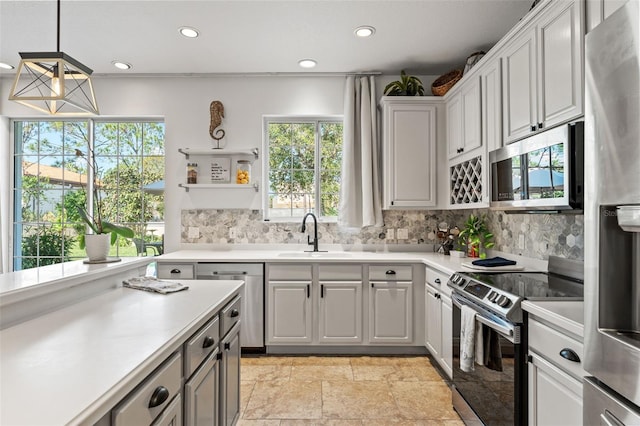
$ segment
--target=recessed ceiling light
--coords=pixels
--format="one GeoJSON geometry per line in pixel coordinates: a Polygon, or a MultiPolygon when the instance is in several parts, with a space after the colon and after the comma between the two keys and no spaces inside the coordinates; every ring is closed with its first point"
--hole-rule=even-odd
{"type": "Polygon", "coordinates": [[[198,37],[199,33],[199,31],[194,28],[190,27],[180,27],[179,32],[184,36],[190,38],[194,38],[198,37]]]}
{"type": "Polygon", "coordinates": [[[317,64],[317,62],[315,60],[311,59],[303,59],[298,62],[298,63],[300,67],[305,68],[314,68],[317,64]]]}
{"type": "Polygon", "coordinates": [[[132,65],[128,63],[120,61],[112,61],[111,63],[117,68],[123,70],[127,70],[132,68],[132,65]]]}
{"type": "Polygon", "coordinates": [[[372,36],[375,32],[375,28],[371,26],[360,26],[354,30],[354,34],[359,37],[363,37],[364,38],[372,36]]]}
{"type": "Polygon", "coordinates": [[[0,68],[9,70],[14,69],[14,66],[11,65],[6,63],[0,62],[0,68]]]}

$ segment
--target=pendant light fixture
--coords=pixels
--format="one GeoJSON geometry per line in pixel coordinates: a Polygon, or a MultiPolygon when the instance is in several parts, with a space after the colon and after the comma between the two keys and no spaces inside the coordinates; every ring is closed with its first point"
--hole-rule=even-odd
{"type": "Polygon", "coordinates": [[[94,115],[99,113],[90,76],[93,71],[85,65],[66,54],[60,51],[60,0],[57,0],[57,52],[20,52],[21,60],[18,66],[15,79],[10,93],[9,100],[15,101],[45,113],[53,115],[94,115]]]}

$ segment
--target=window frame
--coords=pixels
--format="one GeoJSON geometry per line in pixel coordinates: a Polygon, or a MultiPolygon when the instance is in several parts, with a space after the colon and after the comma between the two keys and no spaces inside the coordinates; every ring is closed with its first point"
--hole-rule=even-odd
{"type": "MultiPolygon", "coordinates": [[[[9,119],[9,165],[10,181],[8,187],[8,195],[9,207],[8,211],[11,215],[8,228],[7,249],[7,271],[16,271],[15,267],[17,258],[25,258],[22,254],[22,245],[16,248],[16,225],[24,223],[17,221],[16,201],[17,177],[16,160],[17,156],[16,125],[22,122],[38,122],[85,123],[87,127],[91,149],[95,149],[95,126],[106,123],[133,123],[138,124],[153,123],[162,124],[164,128],[164,134],[162,150],[162,156],[164,160],[166,173],[166,122],[164,117],[57,117],[26,116],[9,119]]],[[[140,158],[160,156],[156,154],[142,154],[140,158]]],[[[88,199],[92,197],[92,191],[86,188],[88,199]]],[[[49,224],[38,220],[37,224],[49,224]]],[[[74,257],[67,261],[80,260],[74,257]]],[[[162,225],[166,223],[166,213],[162,225]]],[[[40,156],[40,148],[38,148],[38,156],[40,156]]],[[[118,153],[117,157],[125,156],[118,153]]],[[[161,222],[146,222],[156,224],[161,222]]],[[[38,259],[40,255],[33,257],[38,259]]],[[[119,252],[117,256],[122,256],[119,252]]],[[[63,259],[61,263],[66,263],[63,259]]],[[[26,270],[22,268],[18,270],[26,270]]]]}
{"type": "Polygon", "coordinates": [[[299,124],[310,123],[314,123],[314,191],[315,191],[313,212],[317,217],[318,221],[328,223],[337,223],[339,217],[335,216],[321,216],[316,213],[321,205],[321,184],[320,167],[321,163],[320,134],[319,127],[321,123],[339,123],[344,125],[344,115],[297,115],[263,115],[262,140],[262,165],[263,197],[262,201],[263,213],[263,220],[276,223],[296,223],[302,220],[303,215],[287,217],[269,217],[269,195],[270,191],[269,172],[269,124],[274,123],[299,124]]]}

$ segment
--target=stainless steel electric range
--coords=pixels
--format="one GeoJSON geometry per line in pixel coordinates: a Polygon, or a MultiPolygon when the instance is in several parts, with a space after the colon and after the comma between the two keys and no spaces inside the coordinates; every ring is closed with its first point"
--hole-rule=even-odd
{"type": "Polygon", "coordinates": [[[583,300],[583,263],[555,257],[549,257],[549,272],[459,272],[451,276],[448,284],[452,289],[453,311],[453,405],[467,425],[527,425],[527,318],[521,307],[522,300],[583,300]],[[475,361],[473,371],[462,371],[460,364],[460,337],[461,311],[463,306],[470,307],[475,313],[475,322],[483,325],[475,329],[483,334],[483,359],[475,361]]]}

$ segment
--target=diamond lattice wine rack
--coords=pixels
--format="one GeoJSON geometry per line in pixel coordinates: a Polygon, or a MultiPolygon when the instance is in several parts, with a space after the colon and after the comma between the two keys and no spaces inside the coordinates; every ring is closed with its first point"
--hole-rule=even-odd
{"type": "Polygon", "coordinates": [[[479,156],[449,167],[451,180],[450,187],[450,203],[455,205],[464,204],[477,203],[482,202],[482,164],[481,157],[479,156]]]}

